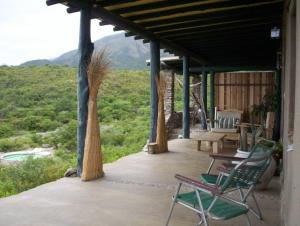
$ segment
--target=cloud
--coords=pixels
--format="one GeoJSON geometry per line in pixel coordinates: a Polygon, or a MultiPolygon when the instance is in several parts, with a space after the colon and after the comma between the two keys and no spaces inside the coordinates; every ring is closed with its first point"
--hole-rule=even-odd
{"type": "MultiPolygon", "coordinates": [[[[69,14],[66,11],[66,7],[60,4],[48,7],[45,0],[28,0],[24,1],[16,0],[11,0],[7,1],[0,1],[0,28],[1,32],[0,45],[0,64],[16,65],[29,60],[36,59],[44,59],[53,58],[67,51],[77,48],[79,36],[79,13],[69,14]]],[[[91,31],[92,41],[113,33],[112,26],[107,26],[99,27],[99,20],[92,20],[92,33],[91,31]]]]}

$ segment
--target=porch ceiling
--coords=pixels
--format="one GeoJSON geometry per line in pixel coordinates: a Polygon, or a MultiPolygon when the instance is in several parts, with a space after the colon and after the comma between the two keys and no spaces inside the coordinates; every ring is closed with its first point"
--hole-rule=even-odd
{"type": "Polygon", "coordinates": [[[283,0],[205,0],[201,1],[197,0],[184,1],[176,0],[145,0],[141,1],[133,0],[96,0],[92,1],[74,0],[47,0],[48,5],[58,3],[62,3],[68,6],[67,12],[74,12],[78,11],[83,7],[92,6],[93,17],[101,20],[100,25],[110,24],[115,25],[115,30],[124,30],[127,32],[126,36],[134,36],[138,39],[151,40],[159,40],[162,47],[179,55],[188,55],[201,66],[274,66],[276,63],[276,53],[279,42],[270,38],[270,29],[276,26],[280,28],[283,8],[283,0]]]}

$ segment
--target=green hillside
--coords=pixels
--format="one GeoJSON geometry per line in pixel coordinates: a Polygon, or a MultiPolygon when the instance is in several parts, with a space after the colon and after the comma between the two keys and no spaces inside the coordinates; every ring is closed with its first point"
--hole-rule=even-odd
{"type": "MultiPolygon", "coordinates": [[[[0,152],[7,152],[25,149],[31,147],[39,147],[43,145],[54,146],[57,150],[54,157],[42,159],[29,159],[16,166],[0,166],[0,197],[14,194],[61,177],[66,168],[75,166],[76,154],[76,114],[77,110],[76,101],[76,69],[65,66],[21,67],[11,67],[1,66],[0,72],[0,152]],[[45,136],[41,136],[41,132],[46,132],[45,136]]],[[[149,131],[149,72],[142,71],[113,70],[104,82],[98,98],[98,111],[100,119],[102,149],[104,154],[104,162],[111,162],[121,157],[141,150],[147,139],[149,131]]]]}

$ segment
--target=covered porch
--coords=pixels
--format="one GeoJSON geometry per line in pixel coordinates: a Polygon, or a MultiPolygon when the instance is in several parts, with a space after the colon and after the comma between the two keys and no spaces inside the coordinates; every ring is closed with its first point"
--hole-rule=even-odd
{"type": "MultiPolygon", "coordinates": [[[[14,196],[6,198],[0,200],[0,219],[1,225],[19,226],[46,225],[64,226],[69,225],[77,226],[87,225],[91,226],[96,225],[104,226],[108,225],[139,226],[160,226],[165,224],[171,201],[171,197],[175,191],[177,182],[173,174],[178,173],[197,179],[201,173],[206,171],[210,161],[209,152],[205,151],[197,151],[197,143],[190,139],[174,139],[169,142],[169,152],[158,155],[151,155],[143,151],[123,158],[113,163],[104,165],[105,175],[102,179],[83,184],[79,178],[64,178],[54,182],[46,184],[14,196]]],[[[279,177],[274,177],[266,191],[257,192],[257,197],[263,213],[264,220],[260,221],[250,213],[252,225],[261,226],[271,225],[275,226],[280,225],[280,186],[279,177]]],[[[177,205],[170,223],[171,226],[194,225],[198,222],[197,214],[181,206],[177,205]]],[[[244,217],[238,217],[233,220],[216,222],[211,220],[211,225],[246,225],[244,217]]],[[[190,137],[197,135],[198,131],[193,129],[190,137]]]]}
{"type": "MultiPolygon", "coordinates": [[[[126,36],[133,36],[137,39],[143,39],[145,43],[150,43],[151,57],[151,99],[150,142],[156,141],[158,103],[156,79],[160,76],[160,48],[180,56],[182,60],[181,67],[183,74],[183,103],[182,131],[184,140],[173,140],[169,142],[169,152],[158,155],[149,155],[144,152],[129,156],[104,167],[105,177],[100,180],[82,184],[79,179],[64,179],[0,201],[1,222],[12,225],[29,225],[33,223],[41,225],[160,225],[164,224],[176,182],[174,172],[197,178],[201,172],[205,172],[210,161],[207,153],[196,151],[196,143],[192,140],[193,132],[190,128],[189,106],[190,100],[190,79],[193,69],[202,74],[202,96],[207,110],[207,76],[220,72],[228,72],[223,67],[230,67],[229,71],[244,70],[255,70],[259,67],[276,72],[277,96],[284,96],[276,110],[277,126],[277,139],[283,140],[284,150],[288,149],[290,133],[294,134],[295,145],[291,151],[298,148],[299,132],[294,126],[299,120],[298,115],[294,113],[299,107],[294,97],[299,97],[299,93],[295,91],[295,84],[299,82],[295,74],[298,69],[296,62],[296,21],[296,1],[269,0],[259,1],[192,1],[186,4],[179,1],[111,1],[47,0],[48,5],[61,3],[67,6],[68,13],[81,12],[80,28],[78,88],[79,99],[78,154],[79,176],[81,169],[86,124],[87,104],[87,93],[86,66],[94,49],[90,39],[90,19],[101,19],[100,25],[113,24],[116,30],[126,30],[126,36]],[[272,29],[283,31],[284,45],[282,49],[280,36],[274,39],[269,35],[272,29]],[[285,29],[291,29],[293,37],[289,37],[289,33],[282,29],[282,21],[285,29]],[[280,114],[284,114],[280,125],[280,114]],[[13,215],[18,210],[18,216],[13,215]]],[[[283,225],[296,224],[299,217],[295,211],[299,206],[296,196],[299,190],[299,180],[293,177],[298,170],[297,161],[299,157],[298,152],[285,152],[283,161],[284,167],[283,196],[288,198],[279,199],[279,178],[274,178],[268,190],[258,194],[264,216],[264,222],[251,217],[253,225],[283,225]]],[[[180,207],[176,207],[171,225],[185,225],[198,223],[194,214],[180,207]]],[[[218,225],[243,225],[244,219],[238,218],[234,221],[222,222],[218,225]]]]}

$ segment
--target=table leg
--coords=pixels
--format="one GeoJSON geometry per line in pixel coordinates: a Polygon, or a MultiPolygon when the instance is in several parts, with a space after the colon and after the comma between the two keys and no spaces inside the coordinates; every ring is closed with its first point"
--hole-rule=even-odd
{"type": "Polygon", "coordinates": [[[220,145],[219,141],[215,141],[214,143],[213,141],[213,153],[215,154],[219,153],[219,145],[220,145]]]}
{"type": "Polygon", "coordinates": [[[222,152],[224,145],[224,138],[220,140],[219,143],[219,150],[221,150],[222,152]]]}
{"type": "Polygon", "coordinates": [[[198,140],[198,144],[197,149],[199,152],[201,149],[201,140],[198,140]]]}
{"type": "Polygon", "coordinates": [[[241,148],[243,151],[247,151],[247,129],[245,127],[241,127],[241,140],[240,142],[241,148]]]}

